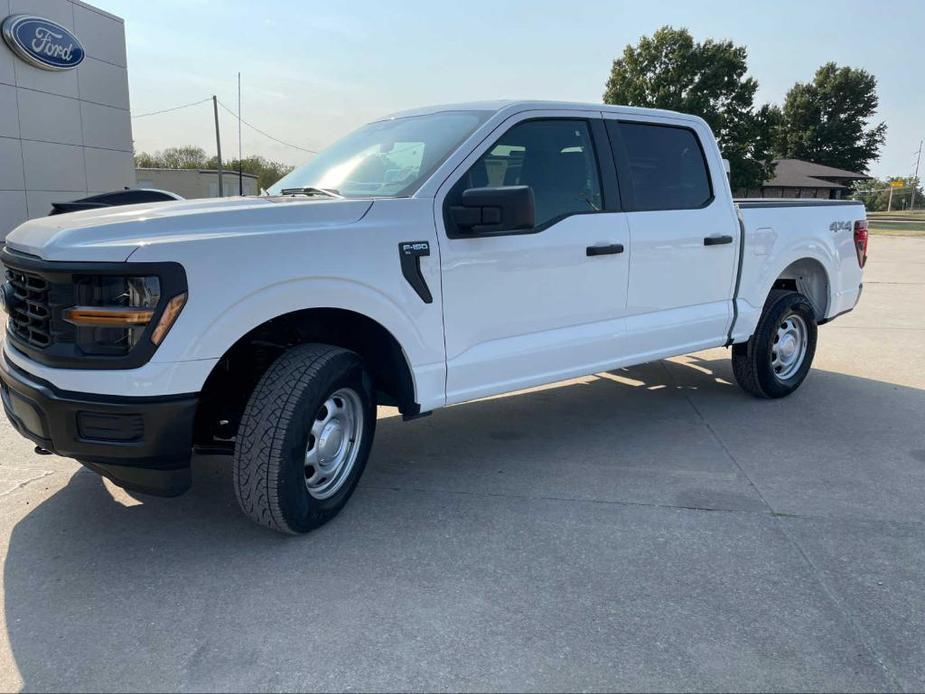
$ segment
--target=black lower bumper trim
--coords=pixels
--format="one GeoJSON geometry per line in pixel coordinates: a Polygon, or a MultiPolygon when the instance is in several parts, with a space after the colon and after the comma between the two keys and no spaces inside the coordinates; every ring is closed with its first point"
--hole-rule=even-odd
{"type": "Polygon", "coordinates": [[[178,496],[187,491],[191,485],[191,469],[189,465],[180,468],[167,470],[98,463],[84,460],[80,462],[89,469],[112,481],[128,491],[144,493],[167,497],[178,496]]]}
{"type": "Polygon", "coordinates": [[[138,398],[66,392],[23,371],[3,357],[0,361],[0,395],[6,415],[17,431],[43,448],[65,457],[75,458],[89,468],[130,490],[161,495],[176,495],[189,488],[193,427],[198,399],[197,395],[188,395],[138,398]]]}
{"type": "Polygon", "coordinates": [[[850,308],[844,310],[828,318],[817,321],[817,325],[823,325],[832,321],[839,317],[844,315],[852,311],[856,307],[860,300],[861,296],[863,292],[863,283],[859,285],[858,294],[854,305],[850,308]]]}

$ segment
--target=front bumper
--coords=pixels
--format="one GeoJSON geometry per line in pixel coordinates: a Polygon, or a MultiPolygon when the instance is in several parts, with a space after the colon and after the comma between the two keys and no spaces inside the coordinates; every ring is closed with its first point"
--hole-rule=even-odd
{"type": "Polygon", "coordinates": [[[14,365],[3,355],[0,359],[0,395],[7,417],[18,432],[41,447],[62,456],[74,458],[128,490],[167,496],[183,493],[190,485],[190,461],[197,396],[192,394],[150,397],[128,397],[63,391],[14,365]]]}

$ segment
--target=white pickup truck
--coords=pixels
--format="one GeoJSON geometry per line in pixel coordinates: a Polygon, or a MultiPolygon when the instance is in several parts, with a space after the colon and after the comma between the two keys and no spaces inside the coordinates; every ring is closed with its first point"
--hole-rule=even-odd
{"type": "Polygon", "coordinates": [[[734,373],[741,387],[757,397],[778,398],[799,388],[813,361],[818,326],[853,308],[860,297],[867,244],[866,212],[859,202],[806,200],[733,200],[719,149],[707,124],[697,117],[657,110],[547,102],[501,102],[427,108],[388,117],[354,131],[281,180],[264,197],[151,203],[73,213],[29,221],[8,235],[2,255],[7,331],[0,368],[3,406],[15,429],[45,450],[74,458],[129,490],[170,495],[189,488],[192,450],[233,453],[235,489],[243,512],[265,526],[288,533],[305,533],[336,515],[353,492],[371,451],[378,404],[395,405],[408,420],[442,407],[500,393],[723,345],[731,347],[734,373]]]}

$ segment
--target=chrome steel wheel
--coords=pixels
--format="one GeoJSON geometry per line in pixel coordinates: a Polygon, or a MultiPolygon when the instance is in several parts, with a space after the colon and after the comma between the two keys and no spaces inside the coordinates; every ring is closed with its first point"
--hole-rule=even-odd
{"type": "Polygon", "coordinates": [[[806,323],[802,317],[794,313],[790,313],[780,322],[771,347],[771,366],[776,376],[781,380],[787,380],[797,373],[803,362],[807,351],[808,339],[808,329],[806,323]]]}
{"type": "Polygon", "coordinates": [[[305,482],[308,492],[313,498],[321,500],[329,498],[337,493],[347,479],[357,459],[364,428],[364,411],[361,397],[351,388],[341,388],[330,395],[318,410],[312,423],[306,447],[304,464],[305,468],[305,482]]]}

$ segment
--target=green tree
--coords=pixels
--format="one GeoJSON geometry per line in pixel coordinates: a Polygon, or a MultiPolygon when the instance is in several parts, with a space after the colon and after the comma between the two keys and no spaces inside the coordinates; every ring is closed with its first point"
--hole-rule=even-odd
{"type": "MultiPolygon", "coordinates": [[[[892,211],[900,211],[909,208],[912,201],[913,177],[889,177],[885,180],[873,179],[855,182],[853,198],[863,201],[868,211],[885,211],[890,207],[892,211]],[[892,204],[890,204],[891,183],[900,182],[901,187],[892,188],[892,204]]],[[[915,189],[915,207],[925,206],[925,194],[919,181],[915,189]]]]}
{"type": "Polygon", "coordinates": [[[866,172],[870,163],[877,160],[881,148],[885,140],[886,126],[884,122],[868,126],[878,107],[875,77],[864,70],[838,66],[831,61],[818,69],[812,82],[795,84],[787,94],[782,111],[782,119],[776,143],[777,154],[783,158],[797,158],[852,171],[866,172]]]}
{"type": "Polygon", "coordinates": [[[688,30],[664,26],[651,35],[642,37],[636,45],[627,45],[621,57],[614,60],[603,97],[604,103],[668,109],[698,115],[709,124],[717,138],[724,157],[730,160],[733,189],[755,188],[773,175],[772,152],[772,128],[777,124],[778,112],[772,107],[754,108],[754,98],[758,85],[754,78],[747,76],[747,49],[727,41],[707,40],[701,43],[695,42],[688,30]]]}
{"type": "MultiPolygon", "coordinates": [[[[135,154],[135,166],[139,168],[202,169],[218,169],[218,160],[216,156],[208,156],[202,148],[188,145],[157,151],[152,154],[144,152],[135,154]]],[[[269,160],[261,156],[252,156],[241,160],[241,171],[258,176],[259,188],[266,189],[294,168],[286,164],[269,160]]],[[[223,162],[223,168],[230,174],[238,171],[238,159],[223,162]]],[[[227,186],[229,179],[223,177],[227,186]]]]}
{"type": "Polygon", "coordinates": [[[205,168],[208,160],[206,153],[202,148],[193,146],[184,146],[180,147],[170,148],[150,154],[143,152],[135,155],[135,166],[141,168],[163,168],[178,169],[205,168]]]}
{"type": "MultiPolygon", "coordinates": [[[[285,175],[292,171],[293,167],[284,163],[271,161],[261,156],[251,156],[241,160],[241,170],[245,173],[249,173],[257,176],[259,188],[266,189],[275,183],[285,175]]],[[[238,172],[238,159],[223,162],[225,169],[232,172],[238,172]]],[[[217,168],[217,157],[209,159],[209,168],[217,168]]]]}

